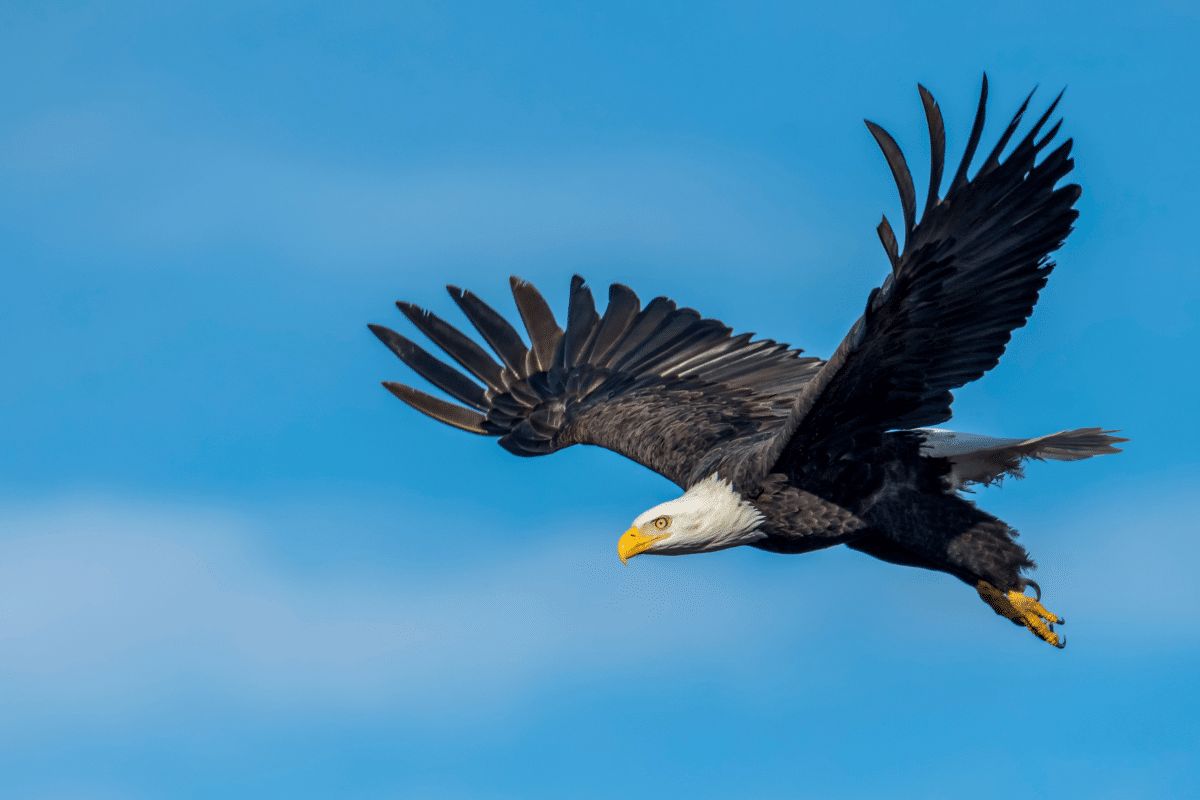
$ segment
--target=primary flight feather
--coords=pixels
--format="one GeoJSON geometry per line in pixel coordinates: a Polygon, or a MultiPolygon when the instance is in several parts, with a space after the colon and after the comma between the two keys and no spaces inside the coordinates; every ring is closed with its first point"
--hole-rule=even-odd
{"type": "Polygon", "coordinates": [[[397,332],[373,324],[370,329],[408,366],[456,402],[450,402],[397,382],[384,384],[395,396],[435,419],[473,433],[498,437],[501,445],[517,455],[543,455],[576,443],[611,449],[669,478],[684,490],[681,496],[641,513],[617,543],[622,561],[641,554],[688,554],[745,545],[782,553],[800,553],[841,544],[890,562],[948,572],[971,585],[996,612],[1059,648],[1065,644],[1028,573],[1034,565],[1011,528],[961,495],[965,487],[1019,475],[1026,458],[1075,460],[1117,451],[1114,432],[1087,428],[1028,439],[988,437],[933,428],[951,417],[952,392],[996,366],[1014,330],[1025,324],[1054,265],[1048,255],[1061,246],[1077,216],[1078,185],[1061,183],[1073,167],[1070,139],[1056,144],[1061,121],[1049,125],[1058,97],[1013,144],[1033,95],[1026,99],[972,175],[983,128],[988,91],[986,75],[965,152],[942,195],[945,160],[944,121],[935,99],[919,86],[930,137],[930,178],[921,217],[909,165],[894,139],[876,123],[866,123],[892,171],[901,199],[903,248],[886,216],[877,229],[892,269],[831,357],[823,361],[771,340],[756,340],[660,296],[643,306],[631,289],[614,283],[602,315],[582,278],[572,278],[565,330],[532,284],[511,278],[512,292],[529,344],[506,318],[470,292],[450,286],[449,293],[495,356],[442,319],[409,303],[397,303],[410,322],[462,368],[449,366],[397,332]]]}

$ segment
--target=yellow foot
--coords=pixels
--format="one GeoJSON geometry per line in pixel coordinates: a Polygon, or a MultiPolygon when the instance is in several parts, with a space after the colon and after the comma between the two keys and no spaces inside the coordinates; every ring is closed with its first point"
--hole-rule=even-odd
{"type": "Polygon", "coordinates": [[[975,586],[981,597],[996,613],[1029,630],[1039,638],[1060,649],[1065,647],[1066,639],[1053,630],[1053,624],[1064,624],[1065,620],[1050,612],[1039,602],[1040,598],[1031,597],[1021,591],[1013,590],[1004,593],[986,581],[979,581],[975,586]]]}

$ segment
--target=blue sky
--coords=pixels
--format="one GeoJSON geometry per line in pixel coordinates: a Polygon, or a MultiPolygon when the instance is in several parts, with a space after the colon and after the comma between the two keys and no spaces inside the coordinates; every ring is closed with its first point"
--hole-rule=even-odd
{"type": "Polygon", "coordinates": [[[1198,794],[1200,627],[1194,499],[1200,486],[1195,357],[1200,290],[1194,239],[1200,169],[1195,155],[1198,13],[1182,1],[1108,14],[1088,4],[821,4],[312,4],[10,4],[0,11],[0,231],[5,271],[0,347],[6,377],[0,410],[0,795],[33,798],[249,797],[474,798],[591,797],[1156,797],[1198,794]],[[1068,617],[1069,649],[1058,653],[994,616],[968,588],[947,577],[889,566],[843,549],[787,558],[753,551],[618,564],[614,540],[635,514],[673,494],[667,481],[604,451],[577,448],[545,459],[515,459],[490,442],[427,422],[379,389],[378,380],[412,377],[365,330],[367,321],[402,325],[392,300],[411,299],[456,319],[443,283],[466,285],[505,309],[508,274],[534,279],[560,313],[571,273],[669,296],[730,324],[828,355],[887,268],[873,229],[880,213],[899,214],[887,167],[860,121],[866,115],[891,129],[923,175],[925,138],[915,82],[926,82],[943,105],[953,154],[961,150],[982,69],[992,76],[992,126],[1036,83],[1046,99],[1066,84],[1066,132],[1075,137],[1082,215],[1035,316],[994,372],[957,395],[955,428],[1018,436],[1096,424],[1122,428],[1134,439],[1121,457],[1031,466],[1027,480],[982,492],[979,500],[1022,531],[1050,605],[1068,617]]]}

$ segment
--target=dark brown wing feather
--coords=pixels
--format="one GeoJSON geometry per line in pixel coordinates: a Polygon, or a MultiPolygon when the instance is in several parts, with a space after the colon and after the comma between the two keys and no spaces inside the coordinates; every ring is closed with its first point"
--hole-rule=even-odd
{"type": "Polygon", "coordinates": [[[512,278],[513,295],[531,343],[527,348],[516,331],[501,315],[474,295],[451,286],[450,293],[482,337],[499,355],[501,364],[450,324],[408,303],[398,304],[407,317],[472,376],[465,375],[386,327],[371,325],[371,330],[408,366],[464,405],[457,405],[397,383],[384,383],[392,393],[423,413],[460,429],[499,437],[501,445],[519,455],[542,455],[576,443],[594,444],[618,452],[685,486],[700,476],[725,445],[737,440],[761,440],[785,422],[794,397],[820,367],[820,361],[770,340],[751,341],[751,334],[733,336],[727,326],[659,297],[642,307],[633,291],[614,283],[604,315],[598,315],[589,289],[577,275],[571,283],[566,330],[561,329],[540,293],[531,284],[512,278]]]}
{"type": "MultiPolygon", "coordinates": [[[[896,254],[895,236],[885,218],[879,233],[894,267],[881,287],[871,293],[864,313],[817,376],[800,392],[787,426],[778,428],[774,440],[748,455],[739,478],[744,482],[795,463],[825,464],[875,445],[886,430],[933,425],[950,418],[951,390],[976,379],[997,364],[1014,330],[1024,325],[1053,266],[1048,255],[1062,245],[1078,213],[1072,207],[1081,192],[1076,185],[1057,186],[1072,168],[1070,139],[1044,154],[1058,127],[1037,138],[1058,103],[1057,98],[1005,158],[1001,158],[1029,103],[1027,98],[973,178],[966,177],[982,131],[987,89],[986,76],[966,152],[943,199],[932,185],[922,218],[914,225],[915,193],[907,163],[891,136],[870,122],[868,127],[882,148],[899,189],[905,222],[903,253],[896,254]]],[[[922,90],[934,161],[930,176],[940,182],[945,147],[941,116],[931,95],[922,90]]]]}

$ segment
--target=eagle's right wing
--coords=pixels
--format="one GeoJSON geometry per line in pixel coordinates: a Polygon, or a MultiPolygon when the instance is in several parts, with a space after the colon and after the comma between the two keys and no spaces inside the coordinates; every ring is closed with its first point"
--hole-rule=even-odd
{"type": "Polygon", "coordinates": [[[396,304],[412,323],[460,365],[471,377],[435,358],[408,339],[387,328],[371,324],[370,329],[407,365],[457,402],[448,402],[403,384],[384,382],[386,388],[417,410],[464,431],[500,437],[500,444],[517,455],[542,455],[576,443],[599,445],[628,457],[685,487],[701,477],[711,454],[727,442],[766,439],[785,421],[794,396],[819,368],[821,361],[769,340],[752,341],[752,333],[734,336],[728,327],[660,296],[642,308],[636,295],[624,285],[613,284],[603,317],[597,313],[590,291],[578,275],[572,280],[566,330],[561,329],[543,298],[532,285],[513,277],[511,289],[530,341],[530,347],[501,315],[471,293],[450,286],[451,296],[502,363],[497,363],[483,348],[443,320],[409,303],[396,304]]]}

